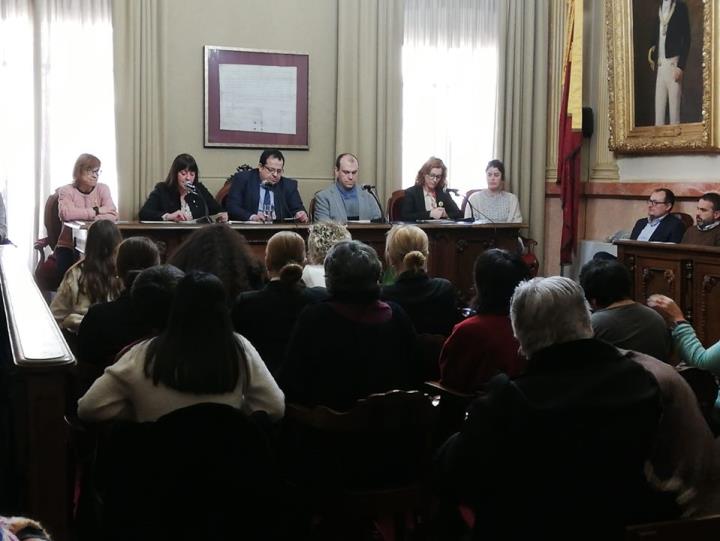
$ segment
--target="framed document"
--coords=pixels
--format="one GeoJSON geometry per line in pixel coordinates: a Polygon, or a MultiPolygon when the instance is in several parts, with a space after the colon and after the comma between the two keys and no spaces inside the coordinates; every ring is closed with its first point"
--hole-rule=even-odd
{"type": "Polygon", "coordinates": [[[204,46],[204,147],[278,148],[309,149],[308,107],[309,99],[309,55],[304,53],[276,52],[213,46],[204,46]]]}
{"type": "Polygon", "coordinates": [[[717,31],[720,0],[671,0],[665,3],[654,0],[609,0],[606,5],[606,23],[608,51],[610,132],[609,148],[619,153],[644,154],[702,152],[720,152],[720,92],[717,81],[720,58],[718,52],[717,31]]]}

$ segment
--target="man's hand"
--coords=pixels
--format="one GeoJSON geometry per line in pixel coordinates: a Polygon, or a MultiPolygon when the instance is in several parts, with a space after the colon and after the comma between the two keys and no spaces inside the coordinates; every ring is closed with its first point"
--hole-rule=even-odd
{"type": "Polygon", "coordinates": [[[251,221],[260,222],[264,222],[273,221],[267,217],[265,213],[261,212],[256,213],[258,214],[251,215],[249,219],[251,221]]]}
{"type": "Polygon", "coordinates": [[[681,82],[683,77],[683,71],[680,67],[675,67],[674,69],[673,78],[675,82],[681,82]]]}
{"type": "Polygon", "coordinates": [[[295,219],[301,223],[308,223],[309,219],[307,213],[302,210],[295,213],[295,219]]]}

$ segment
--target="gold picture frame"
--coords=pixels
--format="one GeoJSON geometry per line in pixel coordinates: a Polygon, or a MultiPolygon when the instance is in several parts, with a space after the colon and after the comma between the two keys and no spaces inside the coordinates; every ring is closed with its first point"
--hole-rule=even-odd
{"type": "MultiPolygon", "coordinates": [[[[717,82],[720,58],[715,30],[718,26],[719,0],[675,0],[671,5],[672,12],[662,11],[658,0],[607,0],[605,21],[607,41],[609,90],[609,149],[619,153],[645,154],[703,152],[720,152],[720,92],[717,82]],[[681,23],[677,23],[674,31],[668,30],[671,18],[677,15],[679,21],[684,21],[689,38],[685,53],[657,62],[658,37],[674,33],[677,37],[681,23]],[[680,75],[680,99],[656,94],[658,81],[664,76],[663,88],[670,88],[675,80],[678,66],[682,61],[683,65],[680,75]],[[676,124],[669,123],[671,114],[675,115],[676,124]]],[[[671,55],[678,40],[674,37],[665,37],[662,48],[667,42],[671,55]]]]}

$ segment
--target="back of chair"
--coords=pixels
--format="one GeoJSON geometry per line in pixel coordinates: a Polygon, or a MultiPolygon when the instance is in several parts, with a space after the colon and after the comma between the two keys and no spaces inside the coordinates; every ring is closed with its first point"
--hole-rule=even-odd
{"type": "Polygon", "coordinates": [[[252,169],[249,164],[243,164],[237,167],[236,172],[227,178],[224,184],[216,194],[215,197],[216,201],[225,209],[225,202],[231,186],[234,175],[238,173],[248,171],[252,169]]]}
{"type": "Polygon", "coordinates": [[[470,196],[476,192],[480,191],[480,189],[472,189],[468,191],[467,191],[464,198],[463,199],[460,210],[461,211],[461,215],[464,216],[465,214],[465,210],[469,200],[470,196]]]}
{"type": "Polygon", "coordinates": [[[400,210],[402,202],[405,196],[405,190],[395,190],[391,195],[388,201],[387,207],[389,220],[392,222],[400,220],[400,210]]]}
{"type": "Polygon", "coordinates": [[[57,192],[53,192],[47,199],[44,211],[44,224],[47,232],[48,244],[52,250],[54,250],[58,240],[62,227],[62,223],[59,216],[58,205],[59,196],[57,192]]]}
{"type": "Polygon", "coordinates": [[[674,212],[670,214],[678,219],[684,224],[686,229],[692,227],[694,224],[694,220],[691,215],[686,213],[680,212],[674,212]]]}
{"type": "MultiPolygon", "coordinates": [[[[308,206],[308,210],[309,220],[312,222],[316,221],[315,220],[315,215],[316,199],[314,195],[308,206]]],[[[316,194],[318,193],[317,191],[316,194]]]]}

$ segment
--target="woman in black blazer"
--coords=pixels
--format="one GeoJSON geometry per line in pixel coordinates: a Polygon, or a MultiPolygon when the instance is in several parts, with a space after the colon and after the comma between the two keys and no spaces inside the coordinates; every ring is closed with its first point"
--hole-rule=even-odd
{"type": "Polygon", "coordinates": [[[450,195],[445,191],[447,174],[447,168],[441,159],[432,156],[421,168],[417,174],[415,186],[405,190],[405,195],[401,202],[400,215],[400,221],[412,221],[436,219],[446,219],[457,220],[461,219],[460,211],[450,195]]]}

